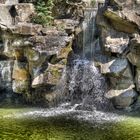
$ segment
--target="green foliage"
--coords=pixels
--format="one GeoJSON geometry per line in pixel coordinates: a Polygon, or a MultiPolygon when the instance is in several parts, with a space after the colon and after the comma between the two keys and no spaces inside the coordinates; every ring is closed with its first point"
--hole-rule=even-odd
{"type": "Polygon", "coordinates": [[[91,5],[94,6],[95,6],[96,2],[96,0],[91,0],[91,5]]]}
{"type": "Polygon", "coordinates": [[[42,25],[46,26],[51,25],[54,18],[53,19],[52,13],[52,9],[54,5],[53,0],[46,0],[48,1],[42,0],[37,0],[37,2],[35,4],[36,11],[36,15],[32,16],[34,17],[32,18],[34,23],[42,24],[42,25]]]}

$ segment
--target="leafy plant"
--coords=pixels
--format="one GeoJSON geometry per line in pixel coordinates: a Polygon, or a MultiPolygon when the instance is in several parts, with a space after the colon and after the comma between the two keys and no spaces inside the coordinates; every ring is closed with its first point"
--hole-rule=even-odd
{"type": "Polygon", "coordinates": [[[96,0],[91,0],[91,5],[94,6],[95,6],[96,2],[96,0]]]}
{"type": "Polygon", "coordinates": [[[34,23],[42,24],[42,25],[46,26],[51,25],[54,18],[53,19],[52,13],[52,9],[54,5],[53,0],[46,0],[48,1],[41,0],[37,0],[36,4],[35,2],[36,15],[32,16],[34,17],[32,18],[34,23]]]}

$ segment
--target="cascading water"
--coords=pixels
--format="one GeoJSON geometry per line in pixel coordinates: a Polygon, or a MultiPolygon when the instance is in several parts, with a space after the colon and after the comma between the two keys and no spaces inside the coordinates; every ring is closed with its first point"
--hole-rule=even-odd
{"type": "MultiPolygon", "coordinates": [[[[96,122],[103,122],[116,121],[121,120],[120,119],[117,114],[111,113],[108,111],[113,108],[109,100],[104,97],[104,94],[106,90],[106,86],[104,77],[102,77],[98,70],[95,66],[93,57],[95,52],[94,52],[96,48],[95,47],[98,42],[98,40],[95,36],[95,20],[97,9],[93,8],[88,8],[86,9],[85,10],[85,18],[82,25],[83,31],[83,39],[82,37],[83,43],[82,42],[83,50],[81,55],[79,55],[75,54],[76,58],[72,59],[67,66],[63,74],[61,81],[57,87],[56,91],[55,92],[56,99],[54,102],[54,107],[47,109],[38,109],[34,111],[30,111],[25,113],[16,114],[15,116],[16,118],[21,117],[29,117],[27,116],[37,117],[39,116],[46,117],[62,115],[66,115],[67,117],[74,118],[96,122]],[[58,104],[59,101],[59,106],[58,104]]],[[[4,116],[7,117],[11,117],[9,116],[4,116]]],[[[78,39],[81,40],[81,38],[78,39]]]]}
{"type": "Polygon", "coordinates": [[[95,49],[98,39],[95,37],[96,33],[95,20],[96,18],[97,8],[88,8],[86,9],[85,10],[85,18],[82,25],[83,35],[83,48],[82,55],[78,58],[73,60],[70,65],[72,65],[67,68],[67,75],[69,75],[69,93],[71,97],[71,101],[73,104],[78,103],[81,105],[76,108],[87,110],[96,110],[94,109],[102,110],[106,110],[110,109],[111,105],[108,100],[104,97],[104,94],[106,90],[106,86],[104,77],[102,77],[98,70],[95,66],[94,61],[94,54],[95,49]]]}
{"type": "Polygon", "coordinates": [[[85,57],[89,59],[89,58],[93,58],[95,45],[96,41],[97,41],[94,36],[95,36],[95,28],[96,30],[95,24],[95,20],[97,12],[97,8],[86,8],[84,14],[85,19],[84,20],[82,24],[83,36],[83,58],[85,58],[85,57]]]}
{"type": "Polygon", "coordinates": [[[104,95],[106,88],[105,81],[104,77],[102,77],[98,70],[95,66],[93,61],[91,61],[81,58],[83,59],[78,59],[73,61],[74,65],[72,69],[68,72],[70,76],[69,75],[70,80],[69,85],[69,93],[71,97],[71,100],[72,104],[78,103],[81,105],[76,109],[89,110],[96,110],[94,109],[102,110],[106,110],[110,109],[109,105],[110,105],[108,100],[104,97],[104,95]]]}

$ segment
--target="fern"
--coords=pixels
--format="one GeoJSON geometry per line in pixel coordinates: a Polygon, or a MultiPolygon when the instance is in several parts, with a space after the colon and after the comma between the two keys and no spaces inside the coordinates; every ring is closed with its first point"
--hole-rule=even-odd
{"type": "Polygon", "coordinates": [[[42,25],[46,26],[51,25],[54,18],[53,19],[52,13],[52,9],[54,5],[53,0],[49,0],[46,2],[43,0],[38,0],[35,5],[36,12],[37,14],[32,18],[34,23],[42,24],[42,25]]]}

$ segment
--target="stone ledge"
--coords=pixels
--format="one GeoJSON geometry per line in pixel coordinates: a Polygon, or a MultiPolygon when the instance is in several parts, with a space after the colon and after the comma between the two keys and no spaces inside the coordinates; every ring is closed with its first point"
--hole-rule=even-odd
{"type": "Polygon", "coordinates": [[[0,22],[0,26],[1,30],[5,31],[9,31],[13,34],[26,35],[34,35],[39,34],[39,33],[42,29],[42,25],[29,23],[20,23],[16,25],[12,26],[6,26],[1,23],[0,22]]]}
{"type": "Polygon", "coordinates": [[[22,4],[16,4],[14,5],[10,4],[4,5],[6,4],[0,4],[0,22],[4,24],[5,25],[10,25],[17,24],[19,22],[29,22],[30,20],[30,16],[35,12],[34,5],[29,3],[24,3],[22,4]]]}

